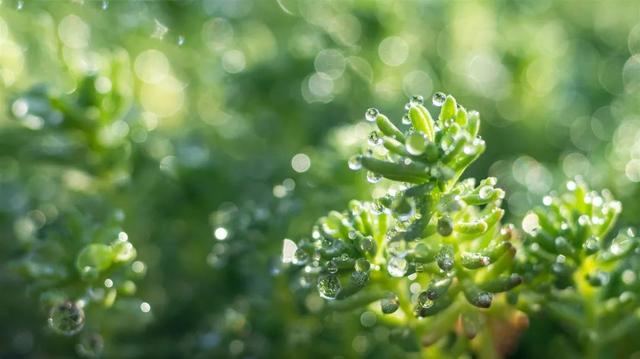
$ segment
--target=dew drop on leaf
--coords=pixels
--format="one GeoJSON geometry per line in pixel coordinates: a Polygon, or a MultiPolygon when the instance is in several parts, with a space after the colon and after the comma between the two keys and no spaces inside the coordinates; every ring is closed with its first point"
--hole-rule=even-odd
{"type": "Polygon", "coordinates": [[[375,173],[371,171],[368,171],[366,176],[369,183],[377,183],[382,179],[381,175],[375,173]]]}
{"type": "Polygon", "coordinates": [[[390,275],[394,277],[403,277],[407,273],[408,267],[408,262],[405,258],[396,256],[392,256],[387,264],[387,270],[390,275]]]}
{"type": "Polygon", "coordinates": [[[408,115],[404,115],[402,118],[402,124],[409,125],[411,124],[411,120],[409,116],[408,115]]]}
{"type": "Polygon", "coordinates": [[[369,108],[365,113],[365,119],[370,122],[374,122],[379,114],[379,110],[378,110],[375,108],[369,108]]]}
{"type": "Polygon", "coordinates": [[[380,135],[377,131],[373,131],[369,134],[368,139],[368,141],[371,146],[376,146],[382,143],[382,139],[380,135]]]}
{"type": "Polygon", "coordinates": [[[428,141],[424,135],[420,133],[415,132],[406,137],[405,143],[405,147],[408,152],[413,155],[420,155],[424,153],[428,143],[428,141]]]}
{"type": "Polygon", "coordinates": [[[432,101],[433,105],[439,107],[443,105],[446,99],[446,95],[444,93],[440,92],[436,92],[432,97],[432,101]]]}
{"type": "Polygon", "coordinates": [[[399,300],[396,294],[394,293],[390,293],[380,300],[381,310],[384,314],[390,314],[396,312],[399,307],[399,300]]]}
{"type": "Polygon", "coordinates": [[[341,285],[338,277],[334,275],[330,274],[331,275],[325,275],[318,278],[317,288],[321,297],[332,300],[336,298],[339,293],[341,289],[341,285]]]}
{"type": "Polygon", "coordinates": [[[359,287],[361,287],[365,285],[368,279],[368,275],[367,272],[359,271],[353,271],[351,274],[351,282],[355,285],[359,287]]]}
{"type": "Polygon", "coordinates": [[[424,103],[424,99],[423,96],[419,95],[415,95],[410,98],[410,105],[415,105],[413,106],[421,105],[424,103]]]}
{"type": "Polygon", "coordinates": [[[76,334],[83,328],[85,321],[85,315],[83,309],[76,304],[70,301],[66,301],[53,307],[49,313],[48,323],[50,328],[57,333],[69,336],[76,334]]]}

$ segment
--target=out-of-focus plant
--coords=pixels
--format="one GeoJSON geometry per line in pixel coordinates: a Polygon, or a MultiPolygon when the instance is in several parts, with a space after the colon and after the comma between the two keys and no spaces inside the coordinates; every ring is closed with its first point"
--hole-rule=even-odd
{"type": "Polygon", "coordinates": [[[128,179],[133,135],[140,124],[128,117],[132,110],[127,57],[117,53],[104,71],[82,78],[75,96],[58,94],[42,85],[15,96],[9,107],[13,121],[0,132],[0,152],[14,156],[4,159],[5,185],[15,189],[15,196],[3,210],[13,224],[14,245],[9,247],[16,258],[4,267],[20,276],[27,285],[29,295],[36,298],[47,317],[48,326],[52,332],[66,336],[81,334],[76,346],[77,353],[84,357],[101,357],[104,344],[101,332],[124,324],[115,318],[127,318],[139,327],[150,320],[151,305],[135,297],[136,283],[147,272],[145,263],[135,260],[138,252],[123,229],[124,213],[103,197],[94,195],[91,191],[107,192],[128,179]]]}
{"type": "Polygon", "coordinates": [[[630,355],[619,344],[627,339],[632,330],[640,324],[637,272],[640,240],[632,228],[622,229],[615,234],[610,234],[622,209],[620,202],[614,200],[609,191],[598,192],[589,190],[583,180],[567,181],[567,191],[544,197],[542,206],[529,213],[523,220],[523,229],[527,234],[524,240],[524,250],[518,267],[527,284],[521,288],[520,304],[532,311],[540,310],[554,320],[570,334],[565,343],[563,356],[576,356],[596,358],[612,355],[618,357],[630,355]]]}

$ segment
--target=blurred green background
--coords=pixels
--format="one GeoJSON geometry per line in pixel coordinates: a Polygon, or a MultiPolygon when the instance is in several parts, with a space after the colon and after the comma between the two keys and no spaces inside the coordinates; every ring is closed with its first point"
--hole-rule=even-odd
{"type": "MultiPolygon", "coordinates": [[[[487,150],[466,176],[495,176],[507,193],[507,218],[514,223],[566,178],[581,175],[596,188],[609,188],[624,204],[622,224],[640,225],[640,3],[626,0],[598,1],[366,1],[344,0],[60,1],[0,0],[0,297],[0,358],[37,358],[91,356],[77,346],[88,341],[106,357],[397,357],[402,352],[388,341],[388,330],[366,319],[366,313],[325,313],[319,296],[287,276],[279,261],[283,239],[308,235],[315,220],[326,211],[345,207],[350,198],[368,199],[381,193],[363,179],[364,173],[348,171],[347,159],[362,148],[371,126],[361,121],[367,107],[377,107],[399,124],[403,105],[412,94],[430,97],[436,90],[452,94],[468,108],[480,110],[487,150]],[[87,314],[87,324],[81,334],[67,338],[47,329],[47,312],[42,305],[42,287],[57,287],[37,275],[26,279],[13,270],[15,262],[59,263],[59,257],[33,254],[46,229],[70,212],[87,219],[77,230],[103,225],[111,212],[125,213],[120,225],[134,245],[147,277],[138,280],[135,298],[151,307],[138,317],[117,306],[87,314]]],[[[513,356],[535,358],[552,353],[562,344],[563,330],[545,324],[544,318],[532,318],[531,328],[514,347],[513,356]]],[[[628,353],[640,348],[630,343],[628,353]]]]}

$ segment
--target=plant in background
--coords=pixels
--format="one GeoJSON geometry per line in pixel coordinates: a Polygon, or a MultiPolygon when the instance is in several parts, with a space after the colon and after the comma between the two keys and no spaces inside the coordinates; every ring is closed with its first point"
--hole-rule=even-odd
{"type": "Polygon", "coordinates": [[[553,319],[570,334],[563,346],[566,352],[562,356],[578,356],[592,358],[602,357],[606,351],[616,357],[627,357],[629,353],[619,352],[621,346],[614,344],[625,340],[640,323],[640,312],[638,308],[638,292],[640,288],[637,279],[639,267],[637,256],[640,250],[638,237],[632,228],[623,228],[614,235],[609,235],[621,210],[621,204],[607,191],[598,192],[589,190],[581,179],[567,182],[567,191],[559,195],[546,196],[543,200],[544,206],[531,211],[523,220],[523,228],[527,234],[524,241],[524,253],[519,264],[519,269],[527,284],[522,290],[520,304],[529,311],[540,310],[553,319]]]}
{"type": "Polygon", "coordinates": [[[384,177],[389,180],[384,195],[372,202],[351,201],[347,211],[333,211],[318,220],[310,237],[295,243],[285,239],[282,259],[298,267],[299,282],[304,286],[315,286],[322,297],[330,301],[329,308],[340,310],[374,308],[382,322],[394,328],[390,336],[405,349],[414,351],[434,343],[454,354],[464,352],[468,346],[468,340],[480,335],[477,351],[488,356],[505,349],[492,341],[491,332],[512,324],[522,325],[522,315],[508,306],[507,297],[498,293],[507,292],[521,283],[523,278],[513,271],[516,250],[512,242],[515,232],[513,226],[500,224],[504,213],[500,206],[505,193],[496,186],[496,178],[487,178],[478,183],[473,179],[459,180],[464,171],[485,149],[485,143],[478,135],[480,121],[478,112],[465,110],[452,96],[436,93],[433,98],[434,105],[440,107],[440,114],[435,120],[423,105],[422,97],[413,97],[405,108],[407,112],[401,122],[409,128],[403,132],[377,109],[369,109],[365,115],[367,121],[374,122],[377,127],[369,136],[370,147],[364,155],[357,155],[349,160],[349,167],[355,170],[365,168],[368,182],[377,183],[384,177]],[[461,334],[454,340],[441,340],[454,330],[461,334]]]}
{"type": "Polygon", "coordinates": [[[104,194],[111,190],[113,184],[120,184],[128,180],[133,138],[140,124],[128,118],[131,108],[127,58],[119,53],[108,63],[105,71],[80,78],[75,95],[60,95],[42,86],[37,86],[16,96],[9,106],[14,120],[0,135],[0,152],[13,154],[13,158],[2,158],[3,185],[16,193],[3,209],[3,215],[13,222],[13,244],[9,248],[13,256],[7,266],[26,283],[29,296],[36,299],[47,318],[48,326],[53,333],[64,336],[79,336],[76,342],[76,352],[83,357],[99,357],[105,345],[101,333],[122,324],[125,317],[137,327],[149,321],[151,305],[135,297],[137,287],[135,281],[143,277],[147,266],[136,259],[137,251],[122,228],[125,213],[104,198],[104,194]]]}

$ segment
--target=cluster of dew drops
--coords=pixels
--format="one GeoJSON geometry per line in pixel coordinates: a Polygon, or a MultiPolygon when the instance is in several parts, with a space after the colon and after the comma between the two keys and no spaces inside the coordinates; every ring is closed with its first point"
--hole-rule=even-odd
{"type": "MultiPolygon", "coordinates": [[[[413,155],[419,155],[423,154],[427,146],[427,139],[421,134],[414,132],[412,127],[405,132],[405,148],[407,152],[413,155]]],[[[365,156],[373,156],[373,149],[382,144],[382,136],[377,130],[373,130],[368,136],[368,142],[371,147],[365,152],[365,156]]],[[[351,157],[348,161],[348,167],[352,170],[357,171],[362,168],[362,162],[363,155],[359,154],[351,157]]],[[[412,106],[419,105],[423,105],[425,99],[420,95],[415,95],[410,97],[409,101],[404,108],[408,111],[412,106]]],[[[380,112],[377,108],[370,108],[365,111],[364,117],[367,122],[375,122],[380,112]]],[[[446,99],[446,95],[441,92],[436,92],[432,97],[432,104],[437,107],[441,107],[444,103],[446,99]]],[[[373,183],[379,182],[383,177],[371,171],[367,171],[366,176],[368,182],[373,183]]],[[[407,112],[402,118],[402,125],[411,125],[411,120],[407,112]]]]}

